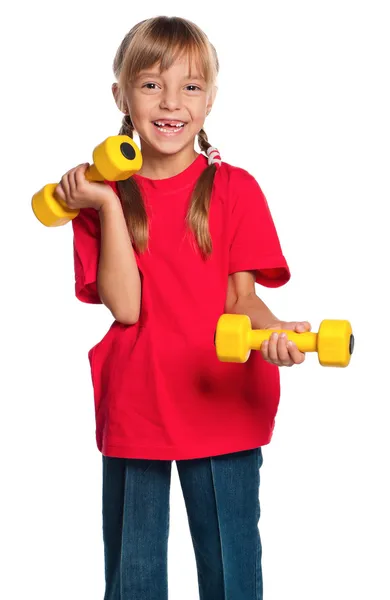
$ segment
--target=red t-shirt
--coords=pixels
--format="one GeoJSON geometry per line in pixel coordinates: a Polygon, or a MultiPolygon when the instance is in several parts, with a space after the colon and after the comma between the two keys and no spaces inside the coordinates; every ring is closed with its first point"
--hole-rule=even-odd
{"type": "MultiPolygon", "coordinates": [[[[223,163],[215,176],[208,223],[213,242],[213,256],[204,262],[185,221],[191,194],[198,178],[207,165],[207,158],[200,153],[192,164],[177,176],[153,181],[138,174],[134,176],[142,191],[149,220],[149,249],[136,257],[142,280],[142,297],[140,319],[135,325],[126,326],[115,321],[103,339],[89,351],[95,402],[97,447],[105,456],[173,460],[207,457],[258,447],[270,443],[280,396],[279,368],[262,360],[261,352],[253,352],[245,364],[222,363],[217,358],[213,339],[217,322],[224,311],[229,274],[240,271],[257,270],[257,283],[269,287],[279,287],[289,280],[290,274],[265,197],[255,178],[244,169],[223,163]]],[[[73,221],[76,295],[82,302],[101,303],[96,288],[100,241],[100,223],[96,209],[83,209],[73,221]]],[[[116,183],[106,182],[115,189],[116,183]]]]}

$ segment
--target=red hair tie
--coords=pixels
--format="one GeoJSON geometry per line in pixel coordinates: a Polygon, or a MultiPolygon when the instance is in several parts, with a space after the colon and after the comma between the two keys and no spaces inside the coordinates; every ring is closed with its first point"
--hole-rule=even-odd
{"type": "Polygon", "coordinates": [[[221,165],[221,157],[219,152],[217,148],[211,146],[207,149],[206,153],[208,157],[208,165],[216,164],[215,165],[218,170],[219,169],[221,165]]]}

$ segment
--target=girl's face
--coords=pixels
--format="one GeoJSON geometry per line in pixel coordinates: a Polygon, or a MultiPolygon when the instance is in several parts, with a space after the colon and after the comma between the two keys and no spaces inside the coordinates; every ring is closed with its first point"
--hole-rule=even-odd
{"type": "MultiPolygon", "coordinates": [[[[189,146],[193,147],[195,137],[202,128],[207,114],[211,109],[216,93],[216,86],[208,90],[206,84],[193,63],[191,70],[192,77],[188,78],[188,58],[180,58],[169,69],[160,74],[157,65],[139,73],[128,89],[124,108],[129,114],[135,130],[141,139],[141,150],[145,152],[145,145],[154,151],[164,154],[174,154],[189,146]]],[[[117,90],[113,89],[115,97],[117,90]]]]}

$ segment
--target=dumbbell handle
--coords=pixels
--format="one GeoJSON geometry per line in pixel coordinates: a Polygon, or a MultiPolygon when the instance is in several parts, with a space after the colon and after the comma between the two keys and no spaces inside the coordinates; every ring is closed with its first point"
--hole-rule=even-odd
{"type": "Polygon", "coordinates": [[[91,181],[96,181],[96,182],[100,181],[104,181],[105,179],[99,172],[95,165],[96,164],[91,164],[86,170],[84,175],[87,180],[93,182],[91,181]]]}
{"type": "Polygon", "coordinates": [[[249,345],[251,350],[259,350],[263,342],[270,339],[272,333],[285,333],[288,339],[295,343],[298,348],[301,352],[317,352],[317,340],[318,334],[313,332],[297,333],[291,330],[251,330],[249,333],[249,345]]]}

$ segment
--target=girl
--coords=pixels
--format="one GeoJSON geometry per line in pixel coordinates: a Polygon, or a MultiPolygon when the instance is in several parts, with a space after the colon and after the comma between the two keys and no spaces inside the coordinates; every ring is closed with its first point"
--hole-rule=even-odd
{"type": "Polygon", "coordinates": [[[74,222],[75,294],[80,301],[105,304],[116,319],[106,335],[89,353],[94,391],[97,445],[103,456],[103,529],[106,587],[104,600],[166,600],[168,596],[167,563],[171,461],[176,461],[186,506],[196,560],[201,600],[261,600],[263,596],[259,518],[259,472],[262,461],[261,446],[270,443],[279,400],[279,367],[302,363],[305,356],[282,336],[272,338],[243,365],[217,361],[213,333],[222,312],[248,314],[254,328],[286,328],[301,332],[310,330],[310,323],[280,322],[257,296],[254,283],[273,288],[287,283],[290,274],[266,200],[256,179],[244,169],[222,162],[218,151],[209,144],[203,125],[215,99],[219,58],[205,34],[193,23],[180,18],[156,17],[138,23],[124,38],[115,56],[113,92],[117,105],[124,115],[121,134],[138,133],[143,157],[142,170],[124,182],[89,183],[84,176],[88,164],[80,165],[63,176],[56,192],[70,207],[82,209],[74,222]],[[196,137],[203,154],[194,150],[196,137]]]}

